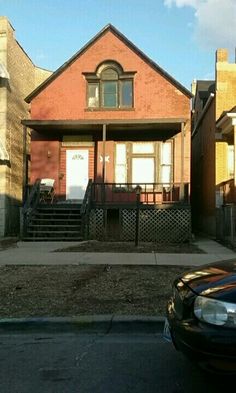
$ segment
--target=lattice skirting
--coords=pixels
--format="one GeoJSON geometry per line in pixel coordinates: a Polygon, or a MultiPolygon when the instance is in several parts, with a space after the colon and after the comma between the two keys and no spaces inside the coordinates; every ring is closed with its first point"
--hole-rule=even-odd
{"type": "MultiPolygon", "coordinates": [[[[139,241],[155,242],[160,243],[179,243],[190,240],[191,236],[191,209],[187,207],[185,208],[168,208],[146,209],[140,209],[139,214],[139,241]]],[[[119,238],[116,240],[127,241],[135,241],[136,223],[136,209],[119,209],[119,238]]],[[[90,214],[89,229],[89,238],[100,240],[106,238],[107,220],[106,210],[100,209],[93,209],[90,214]]]]}
{"type": "Polygon", "coordinates": [[[105,213],[103,209],[92,209],[90,213],[89,224],[89,237],[90,239],[103,240],[105,236],[105,213]]]}
{"type": "MultiPolygon", "coordinates": [[[[191,234],[191,210],[186,208],[186,209],[140,209],[139,232],[139,241],[148,241],[160,243],[178,243],[190,240],[191,234]]],[[[121,211],[121,240],[127,241],[131,241],[135,239],[136,210],[125,209],[121,211]]]]}

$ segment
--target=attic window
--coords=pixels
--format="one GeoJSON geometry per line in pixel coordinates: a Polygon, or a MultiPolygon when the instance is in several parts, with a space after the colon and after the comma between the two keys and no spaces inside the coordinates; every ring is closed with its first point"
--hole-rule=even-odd
{"type": "Polygon", "coordinates": [[[123,70],[121,66],[114,62],[107,62],[99,66],[95,74],[85,74],[87,81],[87,107],[90,109],[118,109],[133,108],[133,80],[134,72],[130,73],[123,72],[123,70]]]}

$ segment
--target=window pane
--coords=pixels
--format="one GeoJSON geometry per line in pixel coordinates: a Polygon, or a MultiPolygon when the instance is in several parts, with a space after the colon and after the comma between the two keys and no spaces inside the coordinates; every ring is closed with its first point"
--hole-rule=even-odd
{"type": "Polygon", "coordinates": [[[161,183],[170,183],[171,181],[171,166],[167,165],[163,165],[161,168],[161,180],[160,178],[161,183]]]}
{"type": "Polygon", "coordinates": [[[228,173],[229,177],[233,177],[234,175],[234,145],[228,145],[228,173]]]}
{"type": "Polygon", "coordinates": [[[102,86],[103,98],[103,106],[106,107],[117,107],[117,82],[103,82],[102,86]]]}
{"type": "Polygon", "coordinates": [[[108,68],[102,72],[102,76],[101,74],[103,80],[116,80],[118,79],[118,75],[116,71],[115,70],[111,68],[108,68]]]}
{"type": "Polygon", "coordinates": [[[133,98],[132,94],[133,90],[132,85],[132,81],[122,81],[121,84],[121,106],[130,107],[132,107],[133,102],[133,98]]]}
{"type": "Polygon", "coordinates": [[[116,163],[119,164],[126,164],[126,145],[124,144],[120,144],[120,143],[116,145],[116,163]]]}
{"type": "Polygon", "coordinates": [[[133,158],[132,161],[132,183],[143,183],[141,184],[148,183],[154,183],[154,158],[133,158]]]}
{"type": "Polygon", "coordinates": [[[153,143],[133,143],[132,148],[133,153],[136,154],[152,154],[154,151],[154,147],[153,143]]]}
{"type": "Polygon", "coordinates": [[[118,183],[124,183],[128,182],[126,180],[127,171],[126,170],[126,165],[122,164],[117,164],[115,168],[115,182],[118,183]]]}
{"type": "Polygon", "coordinates": [[[170,142],[166,142],[161,144],[161,164],[170,165],[172,164],[172,144],[170,142]]]}
{"type": "Polygon", "coordinates": [[[89,83],[88,86],[88,107],[98,107],[99,105],[99,87],[98,83],[89,83]]]}

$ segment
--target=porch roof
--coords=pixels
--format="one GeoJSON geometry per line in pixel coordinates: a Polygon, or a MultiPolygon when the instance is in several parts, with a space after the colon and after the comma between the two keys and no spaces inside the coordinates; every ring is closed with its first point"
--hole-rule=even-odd
{"type": "Polygon", "coordinates": [[[233,127],[236,126],[236,107],[233,107],[230,111],[226,112],[223,113],[216,123],[216,127],[223,133],[221,134],[229,134],[232,130],[233,132],[233,127]]]}
{"type": "Polygon", "coordinates": [[[22,120],[23,125],[39,132],[52,131],[60,132],[71,131],[91,132],[94,133],[98,131],[102,131],[104,125],[106,125],[107,132],[112,131],[166,131],[170,132],[174,134],[181,131],[181,124],[186,123],[187,119],[185,118],[160,118],[156,119],[138,119],[118,120],[114,119],[98,120],[49,120],[22,120]]]}

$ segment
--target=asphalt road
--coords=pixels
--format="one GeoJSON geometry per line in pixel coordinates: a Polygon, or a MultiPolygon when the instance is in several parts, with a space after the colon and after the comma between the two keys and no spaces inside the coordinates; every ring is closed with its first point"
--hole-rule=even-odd
{"type": "Polygon", "coordinates": [[[221,393],[225,391],[230,391],[230,379],[217,376],[211,376],[204,374],[194,367],[179,353],[174,350],[171,344],[165,342],[160,334],[72,334],[68,333],[56,334],[41,334],[37,333],[19,334],[10,333],[0,335],[0,393],[7,393],[142,393],[206,393],[221,393]]]}

